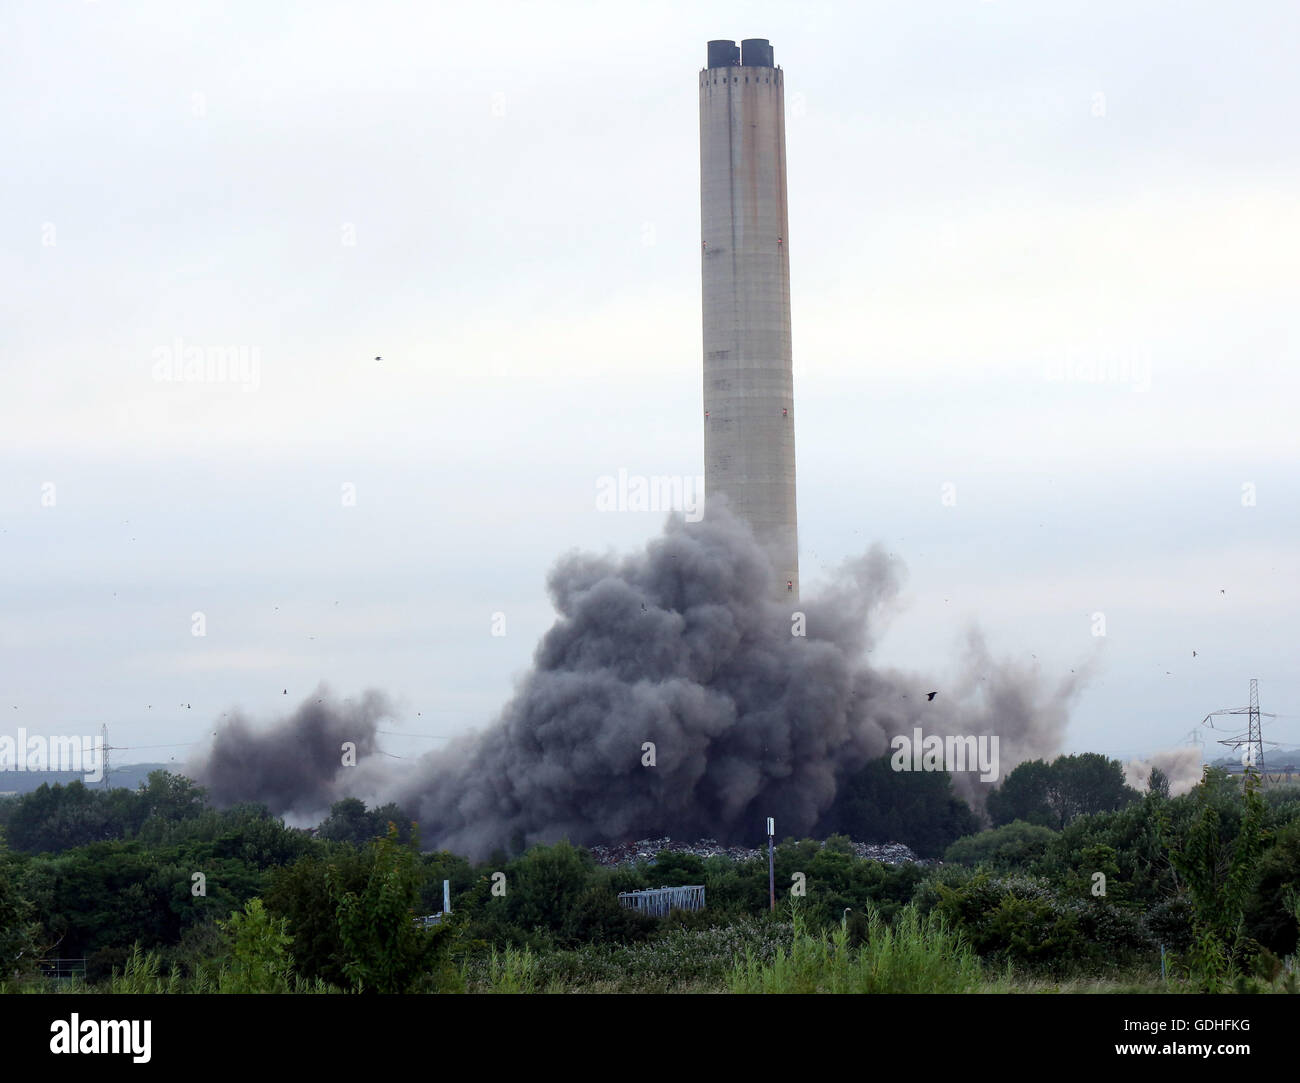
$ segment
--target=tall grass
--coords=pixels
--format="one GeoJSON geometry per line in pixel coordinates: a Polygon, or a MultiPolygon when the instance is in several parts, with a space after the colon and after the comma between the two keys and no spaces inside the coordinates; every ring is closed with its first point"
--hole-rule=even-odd
{"type": "MultiPolygon", "coordinates": [[[[107,980],[92,984],[78,978],[56,983],[42,980],[15,987],[0,986],[0,993],[17,991],[43,993],[177,994],[235,993],[244,991],[226,965],[200,964],[187,976],[178,965],[163,977],[161,953],[155,950],[144,951],[137,941],[133,946],[120,971],[115,967],[107,980]]],[[[283,991],[296,994],[325,994],[342,992],[321,979],[309,980],[294,974],[283,991]]]]}
{"type": "Polygon", "coordinates": [[[531,993],[537,991],[536,958],[528,947],[521,951],[507,945],[500,955],[496,948],[492,948],[489,960],[484,991],[495,993],[531,993]]]}
{"type": "Polygon", "coordinates": [[[780,950],[770,962],[762,963],[747,951],[745,961],[733,969],[727,986],[735,993],[954,993],[972,991],[982,983],[980,963],[962,936],[949,928],[937,911],[922,917],[913,905],[899,909],[892,924],[886,923],[874,907],[868,910],[868,940],[857,948],[850,948],[847,931],[842,928],[830,934],[810,934],[801,913],[794,911],[794,939],[789,949],[780,950]]]}
{"type": "MultiPolygon", "coordinates": [[[[671,928],[646,941],[633,943],[587,943],[571,949],[531,952],[531,991],[561,992],[650,993],[713,992],[725,990],[730,972],[748,949],[757,960],[769,962],[778,948],[791,944],[791,924],[771,921],[765,917],[739,919],[729,924],[699,928],[671,928]]],[[[514,991],[512,972],[519,972],[523,952],[514,951],[514,962],[507,965],[508,956],[498,953],[495,963],[486,952],[467,955],[460,961],[460,990],[475,993],[491,991],[514,991]]]]}

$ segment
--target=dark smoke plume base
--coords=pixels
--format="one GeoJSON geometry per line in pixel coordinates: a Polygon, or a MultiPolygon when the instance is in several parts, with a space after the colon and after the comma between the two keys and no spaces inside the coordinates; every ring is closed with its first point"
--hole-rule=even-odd
{"type": "Polygon", "coordinates": [[[245,800],[265,804],[274,815],[307,815],[325,812],[333,802],[364,789],[363,778],[373,777],[372,764],[377,746],[376,731],[380,720],[394,713],[384,694],[370,690],[357,701],[335,702],[324,685],[305,700],[292,715],[265,731],[254,731],[247,719],[237,712],[217,729],[211,750],[191,763],[186,772],[207,789],[212,802],[222,808],[245,800]],[[355,743],[357,767],[344,767],[344,742],[355,743]],[[363,771],[361,779],[350,774],[363,771]]]}
{"type": "MultiPolygon", "coordinates": [[[[845,777],[888,750],[890,738],[921,726],[926,734],[999,736],[1002,774],[1023,760],[1059,751],[1069,703],[1087,669],[1047,691],[1032,668],[992,660],[977,632],[970,633],[963,672],[941,681],[866,664],[885,610],[897,597],[902,566],[877,547],[844,565],[830,586],[798,603],[771,597],[772,570],[748,528],[715,505],[701,523],[675,516],[643,552],[618,559],[573,553],[559,560],[547,583],[559,617],[535,651],[534,664],[495,723],[402,771],[374,754],[378,721],[393,711],[377,691],[341,705],[320,689],[287,720],[256,733],[241,716],[220,728],[212,753],[191,770],[218,804],[258,800],[276,813],[321,814],[344,795],[396,801],[418,818],[424,844],[483,859],[496,848],[568,840],[585,845],[666,836],[754,846],[767,816],[775,816],[781,837],[807,835],[830,805],[845,777]],[[355,741],[359,766],[341,766],[340,743],[355,741]],[[644,742],[654,742],[656,766],[642,766],[644,742]],[[804,614],[806,636],[791,635],[795,612],[804,614]],[[924,691],[938,686],[945,694],[927,703],[924,691]]],[[[988,788],[968,772],[953,779],[959,793],[980,805],[988,788]]]]}
{"type": "MultiPolygon", "coordinates": [[[[807,834],[829,807],[843,778],[886,751],[891,737],[921,724],[929,734],[999,734],[1004,771],[1018,761],[1058,750],[1077,678],[1045,694],[1031,670],[993,662],[976,633],[970,638],[966,670],[944,702],[924,703],[922,680],[865,664],[881,610],[897,595],[900,566],[878,547],[843,567],[835,584],[796,605],[806,618],[806,636],[791,635],[795,604],[770,598],[771,569],[747,526],[713,506],[702,523],[686,523],[677,516],[643,552],[618,560],[574,553],[561,560],[548,579],[558,619],[536,650],[534,666],[493,727],[425,760],[398,800],[418,813],[425,841],[478,858],[507,843],[553,842],[563,837],[582,844],[666,835],[753,844],[767,816],[776,816],[782,836],[807,834]],[[656,766],[642,766],[643,742],[655,743],[656,766]]],[[[969,775],[956,779],[960,792],[980,802],[986,788],[969,775]]]]}

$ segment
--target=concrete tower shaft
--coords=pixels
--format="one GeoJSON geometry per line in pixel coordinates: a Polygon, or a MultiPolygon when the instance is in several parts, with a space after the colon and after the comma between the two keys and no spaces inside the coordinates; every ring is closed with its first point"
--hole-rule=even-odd
{"type": "Polygon", "coordinates": [[[772,49],[766,39],[746,39],[738,49],[732,41],[709,42],[709,66],[700,73],[701,193],[706,496],[725,495],[732,510],[747,521],[771,557],[777,578],[774,590],[797,597],[799,586],[797,531],[783,71],[773,66],[772,49]]]}

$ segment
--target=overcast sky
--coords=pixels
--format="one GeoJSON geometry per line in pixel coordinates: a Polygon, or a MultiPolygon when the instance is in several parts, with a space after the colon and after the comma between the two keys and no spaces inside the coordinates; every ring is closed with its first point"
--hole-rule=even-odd
{"type": "MultiPolygon", "coordinates": [[[[552,618],[544,575],[566,549],[630,551],[661,530],[662,514],[597,511],[597,479],[613,474],[703,474],[697,74],[710,38],[768,37],[785,72],[801,566],[805,588],[878,539],[908,565],[904,604],[875,656],[944,683],[974,622],[1000,654],[1035,661],[1049,677],[1093,659],[1098,670],[1074,710],[1066,749],[1128,754],[1179,744],[1211,709],[1245,704],[1249,678],[1258,677],[1268,737],[1300,742],[1300,442],[1299,438],[1300,158],[1296,136],[1300,10],[1294,3],[1049,3],[1009,0],[898,4],[708,4],[156,3],[6,1],[0,16],[0,696],[0,732],[108,733],[123,762],[177,757],[231,708],[270,720],[326,681],[341,696],[387,690],[408,734],[453,734],[491,721],[552,618]],[[256,377],[218,382],[161,379],[178,350],[242,350],[256,377]]],[[[384,739],[401,756],[437,745],[425,736],[384,739]]]]}

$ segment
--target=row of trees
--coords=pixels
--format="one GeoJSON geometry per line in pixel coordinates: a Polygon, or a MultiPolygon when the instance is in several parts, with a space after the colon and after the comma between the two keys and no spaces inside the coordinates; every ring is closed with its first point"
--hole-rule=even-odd
{"type": "MultiPolygon", "coordinates": [[[[202,789],[183,777],[156,770],[138,790],[87,788],[80,780],[64,786],[46,784],[31,793],[0,804],[0,826],[12,848],[28,853],[58,852],[98,842],[177,837],[176,824],[210,815],[202,789]]],[[[950,776],[944,772],[894,772],[887,757],[881,757],[847,779],[815,831],[819,838],[838,833],[863,841],[901,841],[924,857],[939,857],[951,843],[980,829],[979,817],[953,791],[950,776]]],[[[1078,817],[1122,808],[1141,796],[1125,785],[1119,763],[1094,753],[1020,764],[990,796],[987,810],[995,827],[1018,820],[1060,830],[1078,817]]],[[[336,804],[317,832],[322,839],[360,844],[385,834],[387,823],[397,824],[400,841],[410,841],[410,816],[395,803],[369,810],[361,800],[347,799],[336,804]]]]}
{"type": "MultiPolygon", "coordinates": [[[[222,815],[209,807],[204,789],[185,777],[161,770],[152,772],[138,790],[90,788],[78,779],[66,785],[43,784],[29,793],[0,801],[0,828],[11,848],[28,853],[55,853],[99,842],[139,839],[156,843],[205,833],[222,815]]],[[[315,832],[323,839],[364,845],[370,839],[385,836],[389,822],[396,825],[400,842],[409,842],[412,836],[411,818],[395,802],[369,810],[361,800],[350,798],[337,802],[315,832]]],[[[246,819],[260,805],[250,804],[236,808],[235,819],[246,819]]],[[[264,809],[255,818],[266,819],[264,809]]]]}
{"type": "MultiPolygon", "coordinates": [[[[290,987],[291,979],[339,989],[394,991],[457,987],[456,966],[504,946],[549,953],[658,940],[671,927],[748,922],[768,909],[767,863],[664,853],[653,866],[599,868],[589,851],[562,842],[476,863],[447,852],[419,853],[419,839],[401,809],[340,801],[315,834],[289,828],[258,805],[214,811],[191,783],[159,773],[134,794],[88,793],[83,786],[56,787],[5,803],[0,818],[29,848],[0,848],[0,975],[27,976],[40,955],[87,956],[92,981],[126,966],[135,947],[154,952],[164,975],[226,967],[225,987],[290,987]],[[706,884],[708,911],[656,922],[619,906],[618,892],[683,882],[706,884]],[[91,823],[106,807],[119,810],[123,836],[66,848],[69,823],[91,823]],[[423,930],[411,919],[440,910],[442,880],[449,880],[456,913],[435,930],[423,930]]],[[[905,775],[907,789],[891,789],[878,764],[867,766],[833,812],[842,818],[895,816],[909,808],[931,828],[963,822],[973,830],[945,844],[943,865],[887,866],[854,858],[848,837],[784,842],[776,851],[777,888],[783,899],[796,887],[809,924],[833,927],[845,920],[856,937],[869,909],[888,919],[911,903],[922,916],[937,911],[988,961],[1054,972],[1152,966],[1162,944],[1204,988],[1222,988],[1253,968],[1276,977],[1283,957],[1296,951],[1300,873],[1300,798],[1295,790],[1248,788],[1214,770],[1191,795],[1171,799],[1157,776],[1144,796],[1115,784],[1118,764],[1065,756],[1051,764],[1023,765],[1008,778],[996,819],[1018,810],[1026,815],[980,832],[953,807],[945,777],[905,775]]]]}
{"type": "MultiPolygon", "coordinates": [[[[1059,756],[1051,764],[1039,759],[1017,765],[988,797],[987,810],[994,827],[1019,821],[1060,830],[1078,818],[1116,810],[1140,800],[1141,795],[1126,784],[1121,763],[1096,753],[1059,756]]],[[[1153,773],[1151,784],[1156,791],[1168,796],[1168,780],[1158,770],[1153,773]]]]}

